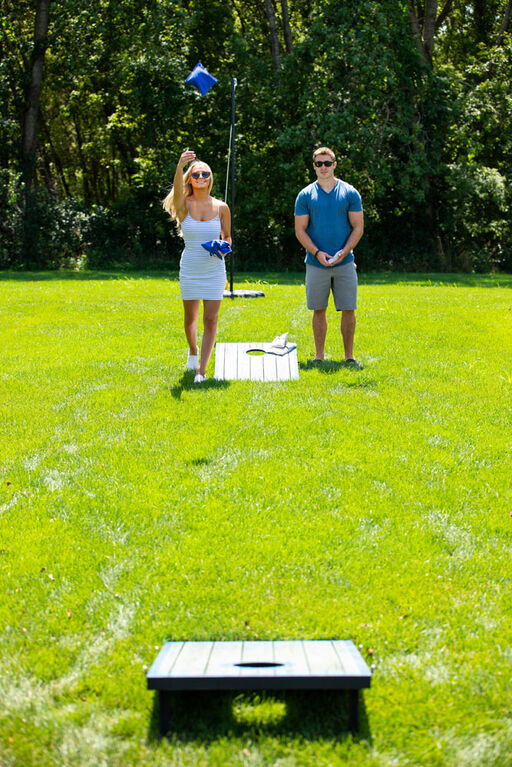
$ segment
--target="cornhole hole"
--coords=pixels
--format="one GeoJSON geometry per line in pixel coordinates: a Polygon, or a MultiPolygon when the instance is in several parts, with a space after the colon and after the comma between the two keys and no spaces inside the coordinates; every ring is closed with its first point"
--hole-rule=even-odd
{"type": "Polygon", "coordinates": [[[194,642],[178,641],[168,642],[164,645],[147,673],[147,688],[159,692],[159,722],[161,735],[169,730],[170,705],[170,692],[177,691],[338,690],[349,690],[349,730],[356,732],[359,728],[359,689],[370,688],[371,672],[352,640],[296,640],[292,641],[216,641],[194,642]]]}
{"type": "Polygon", "coordinates": [[[243,380],[276,381],[295,380],[299,379],[299,371],[296,345],[286,353],[281,355],[270,353],[272,343],[217,343],[215,350],[215,380],[243,380]]]}

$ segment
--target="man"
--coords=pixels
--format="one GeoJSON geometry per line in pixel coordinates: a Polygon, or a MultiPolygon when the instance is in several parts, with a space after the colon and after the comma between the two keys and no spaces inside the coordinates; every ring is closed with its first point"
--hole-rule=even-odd
{"type": "Polygon", "coordinates": [[[313,166],[318,180],[301,190],[295,202],[295,232],[299,242],[306,248],[306,292],[308,309],[313,310],[312,324],[316,353],[315,360],[323,360],[327,326],[326,314],[331,289],[336,309],[342,312],[340,327],[346,362],[354,364],[353,346],[356,322],[355,314],[357,297],[357,274],[353,250],[363,234],[364,226],[364,217],[360,195],[354,187],[334,176],[337,164],[334,152],[329,147],[320,147],[313,152],[313,166]]]}

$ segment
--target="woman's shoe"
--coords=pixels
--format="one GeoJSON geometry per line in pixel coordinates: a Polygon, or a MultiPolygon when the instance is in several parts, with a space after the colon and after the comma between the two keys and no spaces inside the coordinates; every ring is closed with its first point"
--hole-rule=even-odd
{"type": "Polygon", "coordinates": [[[206,376],[202,375],[198,373],[195,377],[194,379],[194,383],[201,383],[205,381],[206,381],[206,376]]]}
{"type": "Polygon", "coordinates": [[[198,355],[191,355],[189,351],[187,359],[187,369],[192,371],[198,369],[198,355]]]}

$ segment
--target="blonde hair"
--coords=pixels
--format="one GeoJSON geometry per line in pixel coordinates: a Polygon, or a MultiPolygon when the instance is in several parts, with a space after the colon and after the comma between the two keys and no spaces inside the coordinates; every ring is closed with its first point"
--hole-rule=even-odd
{"type": "Polygon", "coordinates": [[[321,147],[313,151],[313,160],[314,160],[316,156],[322,154],[326,154],[330,156],[333,161],[336,161],[336,157],[334,151],[331,149],[327,147],[321,147]]]}
{"type": "MultiPolygon", "coordinates": [[[[183,196],[185,200],[193,195],[193,189],[190,180],[190,175],[198,165],[201,166],[210,171],[208,190],[210,194],[213,184],[213,174],[208,164],[198,160],[195,160],[183,175],[183,196]]],[[[174,202],[174,187],[172,187],[167,195],[162,202],[163,209],[174,219],[177,220],[178,218],[174,202]]]]}

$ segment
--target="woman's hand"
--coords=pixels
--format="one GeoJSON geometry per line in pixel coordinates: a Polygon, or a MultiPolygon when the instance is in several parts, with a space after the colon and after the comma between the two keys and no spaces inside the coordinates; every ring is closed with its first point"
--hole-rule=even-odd
{"type": "Polygon", "coordinates": [[[196,158],[196,153],[192,150],[186,149],[181,155],[178,164],[181,168],[188,163],[192,161],[196,158]]]}

